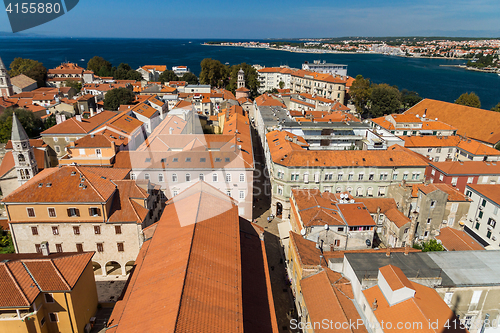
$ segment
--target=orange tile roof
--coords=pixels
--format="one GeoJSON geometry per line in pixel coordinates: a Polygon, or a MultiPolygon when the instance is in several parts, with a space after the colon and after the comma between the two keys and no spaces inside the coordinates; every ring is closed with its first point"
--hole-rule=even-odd
{"type": "Polygon", "coordinates": [[[395,266],[391,265],[387,265],[380,268],[379,270],[388,284],[390,288],[394,291],[401,289],[405,287],[413,290],[411,283],[408,279],[404,274],[401,269],[395,266]]]}
{"type": "Polygon", "coordinates": [[[461,138],[458,136],[435,136],[427,135],[423,136],[422,135],[418,136],[400,136],[405,142],[405,147],[409,148],[428,147],[452,147],[457,146],[461,138]]]}
{"type": "Polygon", "coordinates": [[[243,332],[243,313],[240,240],[238,209],[235,201],[204,182],[198,182],[168,202],[151,240],[141,248],[130,282],[122,300],[117,303],[108,323],[108,327],[115,326],[115,333],[144,331],[153,332],[243,332]]]}
{"type": "Polygon", "coordinates": [[[441,241],[446,250],[451,251],[460,251],[485,250],[483,246],[475,241],[474,239],[462,230],[458,230],[448,227],[446,227],[439,230],[440,234],[434,238],[441,241]]]}
{"type": "Polygon", "coordinates": [[[441,121],[457,128],[457,133],[489,144],[495,144],[500,141],[500,113],[456,104],[429,99],[424,99],[413,107],[405,112],[405,114],[417,114],[421,116],[425,113],[427,118],[437,118],[441,121]]]}
{"type": "Polygon", "coordinates": [[[165,65],[145,65],[141,67],[141,68],[147,71],[152,70],[154,70],[162,72],[167,70],[167,66],[165,65]]]}
{"type": "Polygon", "coordinates": [[[447,175],[480,175],[484,174],[489,175],[493,175],[500,174],[500,162],[471,161],[447,161],[443,162],[429,162],[430,165],[436,169],[447,175]]]}
{"type": "Polygon", "coordinates": [[[46,256],[39,254],[0,254],[0,308],[10,308],[29,307],[41,292],[66,291],[71,291],[94,255],[94,252],[86,252],[84,253],[59,253],[46,256]]]}
{"type": "Polygon", "coordinates": [[[284,108],[286,108],[286,106],[279,100],[267,94],[263,94],[255,98],[255,103],[259,106],[280,106],[284,108]]]}
{"type": "Polygon", "coordinates": [[[432,183],[428,184],[414,184],[415,188],[421,191],[425,194],[428,194],[434,191],[439,190],[444,192],[448,194],[447,200],[456,202],[457,201],[471,201],[469,197],[464,194],[460,192],[455,188],[448,184],[442,183],[432,183]]]}
{"type": "Polygon", "coordinates": [[[82,119],[81,122],[75,119],[76,117],[71,118],[59,124],[57,124],[42,132],[41,135],[44,136],[60,135],[69,134],[87,134],[94,130],[98,127],[103,124],[116,115],[116,113],[109,111],[103,111],[87,119],[82,119]]]}
{"type": "Polygon", "coordinates": [[[364,333],[368,331],[364,325],[354,325],[354,328],[348,324],[361,321],[361,317],[352,300],[352,287],[350,282],[342,277],[342,275],[325,268],[326,269],[307,277],[300,281],[302,295],[306,306],[308,315],[311,323],[323,323],[324,318],[333,324],[327,326],[315,327],[314,332],[337,332],[364,333]],[[336,324],[341,326],[334,326],[336,324]]]}
{"type": "Polygon", "coordinates": [[[113,201],[109,218],[109,223],[115,223],[134,222],[139,224],[143,223],[149,211],[148,209],[134,201],[131,199],[141,199],[141,201],[149,197],[148,193],[142,188],[138,186],[134,180],[113,180],[113,182],[116,186],[117,192],[113,201]]]}
{"type": "Polygon", "coordinates": [[[69,145],[77,148],[107,148],[112,146],[111,144],[112,140],[110,140],[107,136],[100,134],[90,134],[92,135],[87,135],[75,141],[73,145],[69,145]]]}
{"type": "Polygon", "coordinates": [[[116,188],[112,180],[121,180],[128,176],[130,169],[69,166],[50,168],[44,170],[36,175],[23,185],[16,189],[3,199],[3,202],[10,203],[24,203],[33,202],[37,203],[94,202],[105,203],[114,192],[116,188]]]}
{"type": "Polygon", "coordinates": [[[0,178],[7,174],[7,173],[15,167],[15,162],[12,153],[12,151],[7,151],[4,156],[1,162],[0,167],[0,178]]]}
{"type": "Polygon", "coordinates": [[[283,139],[284,135],[279,135],[279,131],[273,131],[266,134],[268,144],[273,162],[280,165],[289,166],[298,166],[319,167],[330,166],[345,167],[349,166],[396,167],[410,166],[417,167],[423,167],[428,165],[427,163],[404,150],[396,150],[376,151],[372,150],[364,151],[355,150],[345,151],[332,150],[326,151],[306,150],[283,139]]]}
{"type": "Polygon", "coordinates": [[[399,228],[404,226],[409,223],[410,223],[410,219],[397,209],[396,201],[392,198],[356,198],[356,202],[360,202],[363,203],[371,214],[377,214],[379,207],[381,213],[385,214],[388,219],[392,222],[399,228]]]}
{"type": "Polygon", "coordinates": [[[467,186],[469,187],[476,192],[487,198],[500,205],[500,184],[468,184],[467,186]]]}
{"type": "Polygon", "coordinates": [[[335,76],[335,77],[330,74],[321,73],[313,72],[305,70],[298,70],[291,73],[292,76],[296,76],[297,77],[313,79],[313,80],[331,83],[344,84],[346,84],[347,81],[345,79],[335,76]]]}
{"type": "MultiPolygon", "coordinates": [[[[391,323],[394,329],[398,323],[403,323],[402,328],[397,332],[430,332],[434,333],[443,332],[469,332],[465,329],[447,329],[444,327],[446,323],[453,322],[453,320],[458,320],[452,311],[446,304],[435,290],[429,287],[410,281],[406,282],[415,290],[415,296],[390,306],[379,286],[377,285],[362,291],[369,305],[373,304],[376,299],[378,307],[373,312],[380,324],[382,321],[386,324],[391,323]],[[438,324],[436,329],[429,325],[430,322],[438,324]],[[411,323],[410,329],[404,327],[404,323],[411,323]],[[422,326],[412,326],[419,322],[422,326]]],[[[402,271],[399,268],[393,267],[394,270],[402,271]]]]}
{"type": "Polygon", "coordinates": [[[292,189],[292,195],[293,199],[291,202],[295,207],[305,227],[316,225],[322,226],[326,224],[330,225],[365,226],[374,226],[375,223],[366,207],[361,203],[339,203],[340,198],[339,194],[327,192],[322,193],[318,190],[292,189]]]}

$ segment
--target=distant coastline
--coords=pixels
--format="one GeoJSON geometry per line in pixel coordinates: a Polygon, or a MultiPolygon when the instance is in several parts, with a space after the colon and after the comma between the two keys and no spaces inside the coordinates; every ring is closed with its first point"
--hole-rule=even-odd
{"type": "Polygon", "coordinates": [[[483,69],[472,67],[465,65],[444,65],[442,64],[438,66],[445,67],[453,67],[467,70],[472,71],[474,71],[486,73],[500,74],[500,69],[483,69]]]}

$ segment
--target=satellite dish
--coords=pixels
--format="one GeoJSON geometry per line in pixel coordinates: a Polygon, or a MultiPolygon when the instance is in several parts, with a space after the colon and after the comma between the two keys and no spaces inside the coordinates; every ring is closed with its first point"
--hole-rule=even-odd
{"type": "Polygon", "coordinates": [[[326,223],[324,227],[326,231],[327,230],[329,229],[329,225],[327,224],[326,223]]]}
{"type": "Polygon", "coordinates": [[[351,198],[350,203],[354,203],[356,201],[352,199],[351,198]]]}
{"type": "Polygon", "coordinates": [[[368,239],[367,238],[365,242],[368,247],[372,246],[371,245],[371,241],[368,239]]]}
{"type": "Polygon", "coordinates": [[[303,228],[300,233],[301,233],[302,236],[305,236],[306,232],[305,228],[304,230],[303,228]]]}

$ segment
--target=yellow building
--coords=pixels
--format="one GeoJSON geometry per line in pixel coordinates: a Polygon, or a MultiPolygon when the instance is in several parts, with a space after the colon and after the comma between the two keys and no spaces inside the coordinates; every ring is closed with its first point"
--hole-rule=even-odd
{"type": "Polygon", "coordinates": [[[94,254],[93,252],[78,253],[61,253],[49,254],[46,246],[42,254],[12,254],[0,255],[0,309],[0,332],[18,333],[25,332],[33,333],[68,332],[85,332],[85,328],[96,312],[98,300],[91,260],[94,254]]]}

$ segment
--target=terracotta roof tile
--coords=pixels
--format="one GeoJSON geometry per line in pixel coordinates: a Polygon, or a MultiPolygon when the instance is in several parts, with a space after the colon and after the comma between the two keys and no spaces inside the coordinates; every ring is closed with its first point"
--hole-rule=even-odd
{"type": "Polygon", "coordinates": [[[434,238],[441,241],[446,250],[451,251],[466,251],[481,250],[485,250],[483,246],[476,241],[470,236],[462,230],[458,230],[448,227],[440,229],[440,234],[434,238]]]}
{"type": "Polygon", "coordinates": [[[312,323],[316,322],[321,323],[326,319],[334,323],[331,327],[324,327],[322,324],[320,328],[315,327],[314,332],[348,332],[361,333],[368,332],[364,325],[359,325],[349,326],[349,323],[354,323],[362,319],[352,300],[353,296],[349,297],[342,290],[352,290],[350,283],[333,283],[326,271],[323,271],[305,278],[300,281],[301,289],[308,314],[312,323]],[[341,329],[335,326],[336,323],[341,323],[341,329]]]}
{"type": "Polygon", "coordinates": [[[112,118],[117,114],[110,111],[103,111],[99,113],[88,119],[84,119],[83,118],[81,122],[77,120],[76,121],[76,117],[71,118],[59,124],[55,125],[41,133],[42,136],[62,135],[67,134],[87,134],[94,130],[112,118]]]}
{"type": "Polygon", "coordinates": [[[405,112],[405,114],[417,114],[421,116],[425,113],[427,118],[437,118],[441,121],[457,128],[460,135],[470,137],[489,144],[496,144],[500,139],[500,113],[446,102],[429,99],[424,99],[413,107],[405,112]]]}
{"type": "Polygon", "coordinates": [[[94,255],[94,252],[86,252],[84,253],[62,253],[52,254],[47,257],[40,254],[6,254],[0,255],[0,302],[0,308],[11,307],[29,307],[39,294],[40,292],[61,291],[71,291],[94,255]]]}
{"type": "Polygon", "coordinates": [[[500,184],[468,184],[467,186],[469,187],[474,191],[500,205],[500,184]]]}
{"type": "Polygon", "coordinates": [[[446,161],[444,162],[429,162],[430,166],[438,170],[447,175],[483,175],[481,174],[493,175],[500,174],[500,162],[471,161],[446,161]]]}
{"type": "Polygon", "coordinates": [[[105,202],[115,192],[115,186],[111,180],[121,180],[128,176],[130,169],[80,167],[76,166],[67,166],[56,168],[48,168],[39,173],[23,185],[4,198],[3,202],[49,202],[53,203],[60,202],[105,202]]]}

